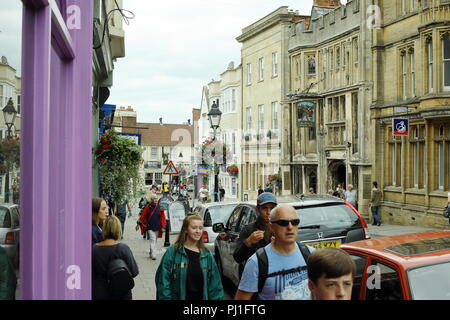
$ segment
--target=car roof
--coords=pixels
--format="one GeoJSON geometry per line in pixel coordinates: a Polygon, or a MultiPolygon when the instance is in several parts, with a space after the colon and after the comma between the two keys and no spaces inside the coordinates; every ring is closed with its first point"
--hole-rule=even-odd
{"type": "MultiPolygon", "coordinates": [[[[278,205],[282,204],[285,205],[290,205],[295,207],[302,206],[312,206],[324,204],[334,204],[332,203],[341,204],[345,204],[344,200],[340,199],[340,198],[329,195],[313,194],[315,195],[301,195],[300,194],[296,195],[280,196],[276,197],[278,205]]],[[[240,203],[242,204],[257,206],[257,201],[255,200],[246,201],[240,203]]]]}
{"type": "Polygon", "coordinates": [[[371,239],[358,241],[342,245],[341,248],[344,249],[359,251],[368,255],[381,257],[393,261],[402,265],[406,269],[417,266],[433,263],[437,263],[446,261],[450,261],[450,230],[441,230],[437,231],[431,231],[390,236],[371,239]]]}
{"type": "Polygon", "coordinates": [[[233,201],[226,201],[222,202],[218,202],[202,204],[202,203],[197,204],[196,207],[199,206],[203,207],[208,208],[216,206],[231,205],[237,205],[241,202],[233,201]]]}

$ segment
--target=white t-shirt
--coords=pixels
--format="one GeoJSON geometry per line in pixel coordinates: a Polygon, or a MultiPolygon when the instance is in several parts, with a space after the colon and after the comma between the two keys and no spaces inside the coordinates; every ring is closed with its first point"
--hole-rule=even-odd
{"type": "Polygon", "coordinates": [[[207,196],[208,191],[209,193],[208,189],[204,188],[201,188],[199,191],[200,198],[208,197],[207,196]]]}

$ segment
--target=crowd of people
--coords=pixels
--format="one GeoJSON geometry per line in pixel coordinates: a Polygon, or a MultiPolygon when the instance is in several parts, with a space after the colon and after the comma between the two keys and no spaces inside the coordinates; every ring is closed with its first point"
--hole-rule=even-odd
{"type": "MultiPolygon", "coordinates": [[[[329,248],[318,250],[296,242],[300,220],[293,207],[286,205],[278,205],[275,195],[271,192],[262,192],[257,199],[257,208],[259,215],[256,221],[244,227],[241,231],[233,257],[239,265],[240,284],[235,295],[236,300],[260,299],[265,300],[305,300],[350,299],[355,268],[355,264],[348,254],[339,249],[329,248]]],[[[167,248],[160,262],[155,275],[156,299],[161,300],[222,300],[225,295],[219,271],[212,253],[205,247],[202,238],[204,220],[198,215],[190,212],[184,220],[178,238],[174,244],[167,248]]],[[[135,277],[139,274],[139,269],[131,250],[126,244],[120,242],[123,234],[123,224],[118,215],[123,216],[123,210],[114,210],[115,215],[108,215],[108,204],[104,199],[92,198],[92,299],[97,300],[131,300],[135,277]]],[[[150,240],[149,257],[155,261],[156,240],[162,236],[166,226],[164,210],[158,203],[158,196],[153,189],[141,204],[141,212],[136,225],[136,231],[140,230],[142,235],[150,240]]],[[[121,205],[125,208],[125,217],[129,204],[126,199],[121,205]]]]}

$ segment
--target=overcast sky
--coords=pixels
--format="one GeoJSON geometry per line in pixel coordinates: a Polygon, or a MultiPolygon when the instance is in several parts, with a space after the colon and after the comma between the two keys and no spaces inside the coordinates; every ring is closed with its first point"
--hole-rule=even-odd
{"type": "MultiPolygon", "coordinates": [[[[167,0],[163,1],[133,0],[124,0],[124,8],[135,13],[135,19],[131,20],[129,26],[124,23],[126,57],[115,62],[114,83],[108,103],[120,106],[132,106],[138,112],[138,122],[158,122],[161,116],[165,123],[183,123],[192,117],[191,109],[200,107],[202,87],[213,79],[218,80],[231,61],[235,61],[235,66],[239,65],[241,44],[234,39],[241,34],[242,29],[282,6],[286,6],[309,16],[313,0],[167,0]]],[[[2,4],[0,12],[0,56],[6,55],[10,65],[17,69],[20,75],[21,51],[21,0],[1,0],[2,4]]]]}

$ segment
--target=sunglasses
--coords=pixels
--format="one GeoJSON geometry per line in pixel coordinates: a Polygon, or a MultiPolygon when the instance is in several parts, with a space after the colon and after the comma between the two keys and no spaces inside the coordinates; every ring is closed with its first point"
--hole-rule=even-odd
{"type": "Polygon", "coordinates": [[[289,225],[290,222],[293,226],[298,226],[300,222],[300,219],[290,219],[292,220],[279,219],[281,220],[271,221],[271,223],[277,224],[283,227],[285,227],[289,225]]]}

